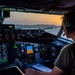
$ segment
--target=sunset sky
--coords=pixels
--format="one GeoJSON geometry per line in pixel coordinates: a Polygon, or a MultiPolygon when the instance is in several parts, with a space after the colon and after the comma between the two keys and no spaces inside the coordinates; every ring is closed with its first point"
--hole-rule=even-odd
{"type": "Polygon", "coordinates": [[[6,24],[18,24],[22,25],[20,24],[25,25],[31,25],[42,24],[46,24],[51,25],[52,24],[57,25],[61,25],[62,21],[61,17],[63,16],[61,15],[56,15],[44,14],[32,13],[18,12],[10,12],[10,18],[6,18],[3,23],[6,24]]]}

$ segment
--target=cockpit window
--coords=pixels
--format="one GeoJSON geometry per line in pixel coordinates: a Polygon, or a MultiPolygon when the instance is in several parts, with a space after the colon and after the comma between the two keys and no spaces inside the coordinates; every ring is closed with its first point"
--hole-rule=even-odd
{"type": "Polygon", "coordinates": [[[64,32],[65,31],[63,31],[60,37],[68,40],[73,41],[71,38],[67,38],[64,32]]]}
{"type": "Polygon", "coordinates": [[[5,19],[3,23],[6,24],[13,24],[26,25],[52,25],[61,26],[62,18],[61,20],[62,16],[63,15],[59,15],[47,14],[36,13],[32,13],[18,12],[10,12],[10,17],[5,19]]]}

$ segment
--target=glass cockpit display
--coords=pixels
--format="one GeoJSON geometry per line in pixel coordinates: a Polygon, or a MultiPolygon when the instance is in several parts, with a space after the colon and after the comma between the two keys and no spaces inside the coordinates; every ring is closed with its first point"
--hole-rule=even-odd
{"type": "Polygon", "coordinates": [[[8,57],[7,44],[9,43],[0,43],[0,65],[3,64],[7,63],[8,61],[8,57]]]}
{"type": "Polygon", "coordinates": [[[28,45],[27,47],[26,45],[26,50],[27,54],[32,54],[33,52],[33,46],[32,45],[28,45]]]}

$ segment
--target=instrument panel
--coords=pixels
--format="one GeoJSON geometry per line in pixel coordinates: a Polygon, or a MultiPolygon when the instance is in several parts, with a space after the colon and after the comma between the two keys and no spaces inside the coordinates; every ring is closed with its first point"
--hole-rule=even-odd
{"type": "Polygon", "coordinates": [[[45,39],[47,40],[46,42],[49,41],[51,38],[49,38],[50,34],[45,33],[45,31],[43,31],[43,29],[37,28],[38,29],[34,28],[34,29],[29,28],[30,29],[16,28],[16,26],[15,25],[6,25],[4,24],[4,25],[0,25],[0,41],[7,41],[8,42],[9,41],[10,42],[10,41],[25,41],[28,42],[29,40],[30,42],[44,42],[45,41],[45,39]],[[48,40],[46,39],[46,37],[48,38],[48,40]],[[45,36],[47,36],[45,37],[45,36]],[[47,34],[47,35],[46,34],[47,34]],[[41,39],[41,40],[40,40],[41,39]]]}
{"type": "Polygon", "coordinates": [[[61,40],[57,38],[57,37],[47,33],[41,29],[24,29],[16,28],[16,30],[14,25],[0,25],[0,66],[1,68],[11,65],[11,64],[16,65],[20,67],[20,69],[24,70],[27,67],[32,67],[33,64],[40,63],[44,64],[49,67],[52,68],[53,68],[54,65],[53,64],[55,61],[63,46],[64,46],[69,43],[65,43],[62,38],[62,40],[61,40]]]}
{"type": "Polygon", "coordinates": [[[46,65],[50,67],[51,67],[55,61],[57,57],[61,50],[62,46],[63,46],[66,44],[62,45],[64,44],[62,43],[59,45],[57,45],[57,44],[53,42],[46,44],[41,43],[37,43],[27,42],[16,41],[13,43],[9,42],[11,43],[1,43],[0,46],[0,65],[5,66],[6,65],[13,64],[17,65],[21,68],[25,67],[23,66],[28,67],[26,66],[31,67],[31,65],[36,63],[40,63],[44,64],[51,63],[50,65],[46,65]]]}
{"type": "Polygon", "coordinates": [[[2,43],[2,45],[0,42],[0,64],[4,63],[2,64],[4,64],[8,62],[8,57],[7,44],[6,43],[2,43]]]}
{"type": "MultiPolygon", "coordinates": [[[[19,59],[22,63],[25,63],[25,64],[35,63],[36,62],[36,54],[39,53],[39,47],[40,47],[40,44],[37,43],[30,43],[30,42],[16,42],[16,46],[17,46],[16,51],[18,52],[16,54],[18,56],[19,59]]],[[[15,58],[17,58],[16,56],[15,58]]],[[[40,54],[39,55],[40,55],[40,54]]],[[[40,57],[40,56],[39,56],[40,57]]],[[[40,59],[40,58],[39,59],[40,59]]]]}

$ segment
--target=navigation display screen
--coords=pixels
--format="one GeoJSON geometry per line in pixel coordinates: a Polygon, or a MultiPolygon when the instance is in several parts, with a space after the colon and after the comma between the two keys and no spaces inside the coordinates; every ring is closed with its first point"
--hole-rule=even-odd
{"type": "Polygon", "coordinates": [[[27,54],[29,54],[33,53],[33,45],[28,45],[27,44],[26,49],[27,54]]]}

